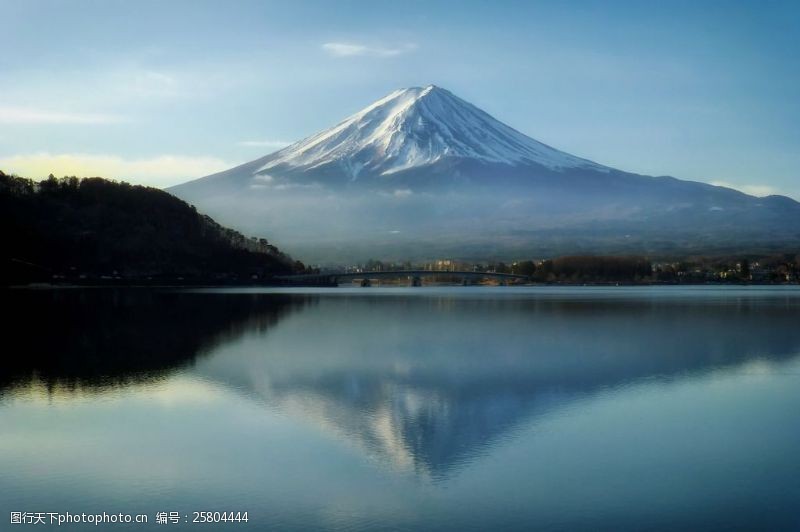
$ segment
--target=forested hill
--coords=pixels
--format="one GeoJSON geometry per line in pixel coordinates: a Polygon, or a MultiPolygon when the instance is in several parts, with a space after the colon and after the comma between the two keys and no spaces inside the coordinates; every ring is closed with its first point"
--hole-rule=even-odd
{"type": "Polygon", "coordinates": [[[238,282],[269,279],[273,275],[304,270],[302,263],[296,262],[263,239],[248,238],[233,230],[224,228],[183,201],[161,190],[98,178],[50,177],[41,183],[0,172],[0,231],[2,238],[0,249],[0,284],[12,284],[36,281],[93,281],[238,282]]]}

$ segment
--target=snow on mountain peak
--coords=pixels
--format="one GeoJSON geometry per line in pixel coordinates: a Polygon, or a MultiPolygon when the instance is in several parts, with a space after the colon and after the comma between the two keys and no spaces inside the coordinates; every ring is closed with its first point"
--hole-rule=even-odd
{"type": "Polygon", "coordinates": [[[385,175],[433,163],[446,158],[471,159],[486,163],[497,163],[513,165],[536,164],[552,169],[585,168],[608,170],[599,164],[567,154],[537,141],[496,120],[488,114],[444,89],[433,85],[396,90],[331,128],[293,144],[265,158],[256,173],[265,173],[277,167],[306,170],[332,165],[355,179],[364,171],[385,175]]]}

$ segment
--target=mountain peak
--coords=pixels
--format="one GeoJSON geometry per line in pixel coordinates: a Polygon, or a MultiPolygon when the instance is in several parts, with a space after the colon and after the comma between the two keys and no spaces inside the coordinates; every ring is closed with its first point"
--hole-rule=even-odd
{"type": "Polygon", "coordinates": [[[450,92],[446,90],[433,84],[428,85],[423,87],[418,86],[399,89],[393,92],[404,92],[413,94],[418,97],[423,97],[429,94],[439,92],[450,92]]]}
{"type": "Polygon", "coordinates": [[[396,90],[347,118],[335,126],[291,145],[263,159],[256,174],[268,174],[276,168],[300,171],[323,168],[342,173],[354,181],[366,171],[371,174],[388,175],[448,159],[467,159],[486,164],[536,165],[558,170],[580,167],[604,170],[603,166],[557,150],[539,142],[506,125],[445,89],[432,84],[424,87],[412,87],[396,90]]]}
{"type": "Polygon", "coordinates": [[[446,90],[433,84],[429,84],[421,89],[422,93],[421,96],[427,95],[432,93],[441,92],[450,92],[446,90]]]}

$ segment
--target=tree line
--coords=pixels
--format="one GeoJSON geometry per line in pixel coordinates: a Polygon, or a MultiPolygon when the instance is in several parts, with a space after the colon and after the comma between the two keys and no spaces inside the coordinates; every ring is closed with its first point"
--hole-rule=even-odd
{"type": "Polygon", "coordinates": [[[475,263],[449,259],[416,264],[409,262],[384,262],[373,259],[360,266],[364,271],[384,271],[417,269],[449,271],[470,271],[508,273],[524,276],[537,283],[651,283],[674,284],[723,283],[797,283],[800,279],[800,253],[782,253],[769,256],[729,256],[689,257],[655,260],[641,256],[566,256],[536,261],[525,260],[508,263],[502,262],[475,263]]]}
{"type": "Polygon", "coordinates": [[[4,243],[0,248],[0,274],[6,284],[57,279],[72,280],[106,278],[123,279],[173,279],[222,282],[226,281],[264,279],[275,275],[303,271],[305,266],[262,239],[247,238],[238,232],[220,225],[188,204],[162,190],[99,178],[50,177],[40,182],[0,172],[0,229],[4,243]]]}

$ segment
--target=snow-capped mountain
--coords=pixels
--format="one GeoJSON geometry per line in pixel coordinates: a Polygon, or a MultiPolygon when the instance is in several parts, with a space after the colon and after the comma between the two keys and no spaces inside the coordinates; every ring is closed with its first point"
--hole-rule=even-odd
{"type": "Polygon", "coordinates": [[[333,127],[294,144],[268,157],[257,173],[268,172],[272,169],[296,169],[309,170],[327,165],[337,165],[343,174],[355,180],[362,171],[371,175],[387,175],[400,171],[435,163],[447,158],[463,158],[487,163],[522,164],[538,164],[552,169],[581,168],[604,169],[600,165],[557,150],[524,135],[442,88],[431,85],[423,88],[415,87],[395,91],[333,127]]]}
{"type": "Polygon", "coordinates": [[[533,256],[571,252],[612,251],[616,252],[705,251],[761,246],[781,247],[787,242],[800,242],[800,204],[781,196],[758,198],[729,189],[667,177],[651,177],[623,172],[552,148],[506,125],[445,89],[431,85],[397,90],[333,126],[278,151],[223,172],[173,187],[170,191],[226,223],[248,231],[272,235],[280,245],[309,260],[334,261],[346,258],[465,256],[475,258],[533,256]]]}

